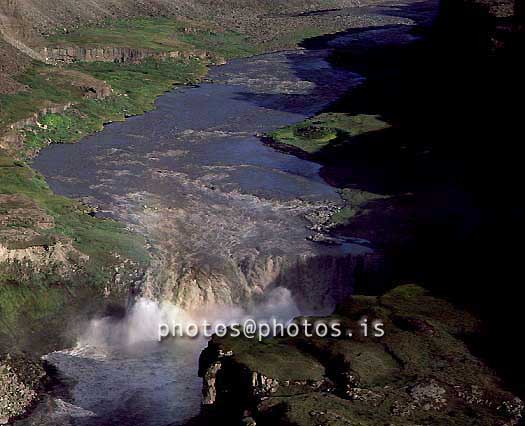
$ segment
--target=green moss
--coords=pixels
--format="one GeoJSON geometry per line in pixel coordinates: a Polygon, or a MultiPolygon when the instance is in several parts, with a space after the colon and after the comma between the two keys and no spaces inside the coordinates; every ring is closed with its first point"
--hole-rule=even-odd
{"type": "Polygon", "coordinates": [[[207,29],[199,30],[187,33],[178,33],[176,36],[177,39],[200,50],[207,51],[226,59],[245,57],[254,55],[263,52],[263,47],[255,44],[244,36],[236,32],[230,31],[222,31],[207,29]]]}
{"type": "Polygon", "coordinates": [[[396,300],[396,299],[404,301],[408,299],[414,299],[422,297],[429,296],[428,290],[421,286],[416,284],[404,284],[394,288],[384,295],[382,297],[383,301],[392,300],[396,300]]]}
{"type": "Polygon", "coordinates": [[[503,417],[496,415],[485,407],[481,406],[470,409],[466,407],[456,406],[441,411],[433,410],[425,410],[419,407],[415,408],[414,412],[405,416],[392,416],[392,409],[402,401],[409,404],[403,397],[403,392],[388,389],[383,391],[382,397],[373,404],[361,400],[349,401],[331,394],[316,392],[288,397],[275,397],[263,402],[260,407],[263,414],[261,423],[267,424],[265,420],[273,423],[300,426],[337,426],[341,425],[370,426],[384,425],[399,426],[426,425],[455,426],[491,426],[502,421],[503,417]]]}
{"type": "MultiPolygon", "coordinates": [[[[42,274],[17,265],[0,265],[3,269],[0,276],[0,321],[3,326],[0,343],[14,348],[51,347],[59,338],[69,311],[78,313],[88,299],[101,306],[100,298],[104,286],[111,282],[115,267],[125,260],[131,260],[131,269],[143,269],[149,260],[143,238],[127,231],[123,225],[111,220],[94,218],[87,214],[85,207],[72,200],[53,194],[44,179],[23,162],[2,153],[0,157],[0,194],[15,194],[25,196],[36,208],[53,217],[55,227],[42,229],[26,218],[11,218],[8,227],[32,231],[26,239],[4,242],[10,250],[49,245],[60,239],[71,240],[74,247],[90,257],[74,277],[75,283],[65,279],[51,266],[42,274]]],[[[73,104],[65,113],[41,115],[37,126],[27,126],[24,130],[24,151],[15,153],[20,159],[25,159],[49,143],[63,143],[72,142],[103,128],[104,123],[121,120],[152,109],[156,98],[175,84],[195,83],[205,75],[208,66],[213,59],[148,59],[139,64],[93,63],[77,63],[57,69],[36,62],[16,79],[29,89],[16,94],[0,96],[0,129],[31,116],[51,106],[73,104]],[[87,99],[81,85],[73,85],[66,71],[85,73],[112,86],[113,95],[101,100],[87,99]]],[[[103,26],[81,28],[73,33],[58,35],[49,40],[49,44],[72,46],[122,46],[163,52],[176,50],[185,52],[206,51],[213,57],[249,56],[258,50],[243,37],[233,32],[219,31],[206,25],[182,23],[172,19],[143,19],[109,21],[103,26]]],[[[9,214],[15,206],[2,206],[3,214],[9,214]]]]}
{"type": "Polygon", "coordinates": [[[12,265],[8,268],[4,265],[0,265],[0,353],[6,351],[13,353],[29,352],[37,356],[74,344],[77,328],[87,317],[91,312],[99,312],[104,303],[101,294],[100,289],[92,287],[87,283],[80,281],[70,283],[51,271],[39,273],[35,272],[25,277],[21,276],[22,267],[18,272],[16,265],[12,265]]]}
{"type": "Polygon", "coordinates": [[[126,20],[125,19],[113,20],[107,20],[106,22],[96,26],[85,26],[72,32],[56,34],[48,38],[48,45],[56,46],[103,47],[108,46],[138,48],[144,48],[162,51],[168,51],[174,49],[178,44],[176,40],[171,37],[177,30],[181,29],[181,24],[174,20],[163,18],[138,18],[126,20]]]}
{"type": "Polygon", "coordinates": [[[399,365],[396,361],[384,348],[381,344],[372,342],[347,342],[339,342],[338,350],[349,362],[350,369],[357,377],[360,384],[366,387],[383,385],[393,381],[400,371],[399,365]]]}
{"type": "Polygon", "coordinates": [[[90,46],[95,47],[114,46],[138,48],[146,48],[158,51],[184,50],[190,47],[214,52],[226,58],[246,56],[271,50],[294,46],[306,39],[318,36],[327,33],[328,29],[306,24],[276,31],[274,39],[266,40],[264,46],[254,45],[252,40],[247,40],[245,36],[233,31],[226,31],[211,22],[183,20],[155,17],[157,18],[142,18],[110,20],[98,25],[84,27],[72,32],[55,35],[49,38],[49,44],[56,46],[90,46]]]}
{"type": "Polygon", "coordinates": [[[344,188],[339,192],[344,203],[343,208],[332,216],[331,220],[337,225],[345,225],[358,214],[366,214],[366,204],[371,201],[388,198],[386,196],[365,191],[348,188],[344,188]]]}
{"type": "Polygon", "coordinates": [[[422,287],[412,284],[408,284],[396,288],[387,293],[380,298],[380,303],[384,306],[392,310],[394,314],[400,317],[423,318],[430,320],[442,327],[446,329],[448,333],[455,334],[464,334],[473,333],[479,330],[480,326],[480,322],[469,313],[459,310],[450,303],[444,300],[433,297],[426,292],[422,287]]]}
{"type": "MultiPolygon", "coordinates": [[[[333,426],[346,424],[354,426],[374,426],[378,425],[377,421],[379,416],[375,415],[369,420],[355,412],[353,404],[334,395],[318,393],[310,393],[310,394],[279,398],[274,398],[265,404],[268,411],[278,413],[279,419],[278,424],[296,425],[305,426],[333,426]]],[[[270,418],[274,417],[270,414],[270,418]]]]}
{"type": "MultiPolygon", "coordinates": [[[[381,297],[357,296],[340,306],[337,312],[347,317],[344,326],[355,330],[355,322],[365,315],[372,319],[381,319],[385,324],[385,336],[374,339],[354,335],[352,339],[293,338],[287,340],[287,344],[313,356],[326,367],[328,376],[336,384],[335,393],[303,390],[303,394],[277,393],[259,403],[257,421],[306,426],[351,424],[356,425],[374,425],[385,424],[402,426],[415,424],[426,425],[489,425],[515,421],[517,417],[504,407],[510,404],[520,410],[520,402],[502,388],[499,379],[472,354],[466,344],[452,333],[460,328],[457,323],[463,317],[468,325],[470,321],[467,314],[443,301],[432,297],[419,285],[403,285],[381,297]],[[383,309],[383,316],[370,315],[377,308],[383,309]],[[406,321],[399,321],[402,314],[406,321]]],[[[250,347],[249,352],[255,352],[256,348],[250,347]]]]}
{"type": "MultiPolygon", "coordinates": [[[[297,148],[312,156],[322,162],[327,158],[332,159],[337,156],[340,148],[345,145],[351,144],[360,136],[368,133],[380,131],[389,128],[389,124],[382,120],[379,116],[362,114],[358,115],[353,115],[342,113],[324,113],[297,124],[279,129],[269,134],[269,138],[279,144],[297,148]]],[[[351,188],[341,188],[340,193],[344,204],[343,208],[331,217],[331,221],[336,225],[347,225],[357,214],[366,214],[366,204],[371,201],[386,198],[385,196],[351,188]]]]}
{"type": "Polygon", "coordinates": [[[309,126],[305,126],[299,127],[294,129],[294,135],[306,139],[315,139],[317,140],[322,139],[324,140],[328,138],[334,138],[338,136],[330,129],[323,127],[312,125],[309,126]]]}
{"type": "Polygon", "coordinates": [[[25,72],[17,77],[18,81],[28,86],[28,90],[14,94],[6,95],[0,95],[0,130],[10,124],[29,117],[33,114],[42,109],[55,104],[64,104],[70,102],[78,101],[82,99],[82,93],[81,89],[72,85],[70,81],[59,75],[47,72],[51,67],[36,63],[32,67],[28,68],[25,72]]]}
{"type": "Polygon", "coordinates": [[[3,284],[0,288],[0,306],[2,314],[1,320],[6,324],[16,324],[21,323],[23,319],[29,322],[41,320],[47,316],[55,314],[65,307],[64,292],[59,288],[50,288],[41,282],[46,278],[42,276],[34,276],[34,281],[31,286],[19,285],[14,280],[20,278],[3,274],[3,284]],[[12,284],[5,284],[7,280],[12,284]]]}
{"type": "MultiPolygon", "coordinates": [[[[80,87],[72,85],[69,76],[56,72],[54,67],[36,63],[17,78],[19,82],[27,86],[29,90],[10,95],[0,95],[0,129],[30,116],[49,106],[74,103],[75,109],[64,114],[53,114],[39,119],[41,125],[26,130],[25,146],[29,152],[34,152],[51,142],[61,143],[75,141],[86,135],[102,129],[104,122],[122,120],[127,116],[141,114],[153,108],[155,99],[176,84],[194,83],[204,76],[211,59],[169,59],[159,60],[151,58],[137,64],[120,64],[108,62],[76,63],[62,68],[67,71],[71,69],[85,73],[108,83],[116,93],[108,99],[98,101],[85,99],[85,94],[80,87]]],[[[213,29],[203,24],[190,24],[167,18],[145,18],[140,19],[109,21],[103,26],[85,27],[73,32],[54,36],[47,40],[49,44],[73,46],[119,46],[160,51],[208,51],[212,57],[232,58],[259,53],[259,49],[238,33],[213,29]]]]}
{"type": "Polygon", "coordinates": [[[40,125],[25,128],[25,146],[28,152],[35,152],[50,143],[61,143],[74,142],[91,133],[102,130],[105,123],[113,121],[122,121],[128,116],[141,114],[153,108],[155,98],[168,90],[175,84],[183,84],[195,82],[205,74],[206,70],[205,64],[197,60],[172,60],[160,61],[149,59],[140,64],[92,63],[73,64],[70,68],[90,75],[111,85],[114,91],[113,95],[105,99],[99,100],[79,98],[74,107],[62,114],[48,114],[39,119],[40,125]]]}
{"type": "Polygon", "coordinates": [[[352,138],[362,134],[382,130],[388,128],[388,124],[375,115],[352,115],[341,113],[324,113],[319,115],[298,124],[285,127],[274,132],[268,135],[277,142],[299,148],[304,151],[311,154],[315,154],[332,145],[337,144],[352,143],[352,138]],[[311,134],[316,134],[320,137],[312,137],[311,134]],[[309,132],[308,129],[315,129],[316,131],[309,132]]]}
{"type": "Polygon", "coordinates": [[[282,381],[287,380],[293,381],[310,380],[321,380],[324,375],[324,367],[316,360],[312,357],[287,344],[281,339],[263,339],[261,343],[255,339],[225,337],[217,340],[222,348],[226,351],[232,350],[235,361],[240,364],[246,366],[249,370],[258,372],[268,377],[282,381]]]}
{"type": "MultiPolygon", "coordinates": [[[[267,135],[274,141],[280,144],[288,145],[315,156],[322,155],[327,151],[352,142],[354,138],[366,133],[378,131],[388,128],[388,124],[375,115],[352,115],[341,113],[324,113],[300,123],[282,128],[267,135]]],[[[368,202],[384,198],[385,196],[351,188],[341,188],[340,193],[344,203],[343,208],[332,216],[331,221],[336,225],[346,225],[358,214],[366,213],[365,207],[368,202]]]]}

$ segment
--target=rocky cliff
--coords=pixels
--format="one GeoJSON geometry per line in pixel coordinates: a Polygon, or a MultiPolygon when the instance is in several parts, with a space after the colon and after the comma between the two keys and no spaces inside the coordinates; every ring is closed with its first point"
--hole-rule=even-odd
{"type": "Polygon", "coordinates": [[[85,62],[104,62],[127,63],[138,63],[148,58],[163,59],[185,58],[186,59],[193,58],[206,59],[211,57],[210,53],[203,51],[194,50],[188,51],[176,51],[162,52],[146,49],[123,47],[46,47],[38,50],[39,54],[44,58],[46,62],[55,63],[64,63],[66,64],[78,61],[85,62]]]}
{"type": "Polygon", "coordinates": [[[186,309],[198,309],[204,306],[236,306],[247,307],[259,302],[270,302],[275,289],[287,289],[293,301],[302,312],[325,312],[349,295],[358,281],[377,272],[379,259],[373,254],[352,255],[307,253],[298,255],[288,254],[272,255],[265,252],[255,255],[247,255],[238,259],[214,259],[216,263],[194,263],[184,260],[179,263],[171,259],[152,268],[155,273],[149,276],[141,293],[148,297],[158,300],[166,300],[186,309]]]}
{"type": "Polygon", "coordinates": [[[467,342],[479,332],[479,323],[466,312],[456,309],[447,302],[430,296],[420,286],[403,285],[380,297],[356,296],[339,306],[334,315],[321,320],[339,322],[344,330],[352,330],[352,337],[326,338],[301,336],[297,337],[264,339],[261,343],[254,339],[225,337],[213,339],[200,357],[200,374],[203,379],[203,404],[207,409],[231,418],[243,418],[244,424],[342,425],[349,424],[376,426],[380,424],[403,425],[437,424],[442,425],[517,425],[522,417],[524,406],[523,402],[505,389],[501,382],[485,364],[472,353],[467,342]],[[380,337],[364,336],[361,325],[366,318],[370,324],[379,319],[384,325],[385,336],[380,337]]]}

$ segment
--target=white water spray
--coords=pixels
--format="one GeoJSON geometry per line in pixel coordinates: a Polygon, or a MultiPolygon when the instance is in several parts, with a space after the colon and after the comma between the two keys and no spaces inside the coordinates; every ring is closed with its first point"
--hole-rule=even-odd
{"type": "Polygon", "coordinates": [[[168,302],[158,302],[144,298],[137,300],[124,318],[118,319],[107,317],[90,321],[78,342],[79,347],[91,347],[104,348],[127,347],[139,344],[158,341],[159,327],[163,324],[178,324],[184,327],[191,323],[200,323],[205,321],[213,326],[218,323],[229,325],[239,322],[247,318],[252,318],[256,320],[264,320],[274,318],[286,322],[301,314],[293,299],[290,290],[283,288],[275,288],[261,302],[248,307],[210,305],[196,310],[186,311],[168,302]]]}

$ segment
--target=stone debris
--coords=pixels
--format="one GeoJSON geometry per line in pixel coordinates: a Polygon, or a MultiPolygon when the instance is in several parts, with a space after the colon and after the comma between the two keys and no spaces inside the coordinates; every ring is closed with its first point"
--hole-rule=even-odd
{"type": "Polygon", "coordinates": [[[18,416],[24,413],[26,408],[36,399],[40,381],[45,375],[42,365],[38,362],[19,356],[0,355],[0,424],[7,424],[11,418],[18,416]]]}

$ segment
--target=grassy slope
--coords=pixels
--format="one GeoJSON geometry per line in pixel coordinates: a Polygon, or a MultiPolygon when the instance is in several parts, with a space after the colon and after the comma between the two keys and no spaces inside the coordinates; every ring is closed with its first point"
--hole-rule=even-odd
{"type": "MultiPolygon", "coordinates": [[[[307,38],[320,35],[323,30],[305,25],[279,29],[271,43],[262,43],[233,31],[225,31],[211,23],[165,18],[139,18],[124,20],[111,20],[99,25],[83,27],[73,32],[55,35],[48,38],[48,46],[113,47],[125,47],[141,49],[148,49],[159,52],[179,51],[183,52],[208,51],[212,56],[227,59],[249,56],[285,46],[294,46],[307,38]]],[[[85,72],[109,83],[117,92],[131,95],[134,108],[131,113],[138,113],[151,109],[155,98],[174,84],[194,82],[206,72],[207,61],[168,61],[164,62],[148,61],[140,65],[104,63],[79,63],[66,67],[85,72]]],[[[53,67],[36,63],[16,79],[29,87],[30,91],[7,95],[0,95],[0,131],[9,124],[23,119],[49,105],[70,102],[83,103],[81,90],[70,85],[68,79],[52,73],[53,67]]],[[[127,113],[130,108],[129,104],[109,107],[114,114],[115,109],[123,114],[127,113]]]]}
{"type": "Polygon", "coordinates": [[[223,56],[227,58],[244,56],[253,53],[253,47],[246,43],[245,37],[235,32],[221,30],[210,24],[193,21],[183,21],[170,18],[138,18],[134,19],[109,21],[101,25],[84,27],[70,33],[53,35],[47,39],[50,46],[110,47],[125,47],[141,49],[149,49],[161,52],[168,52],[174,50],[191,50],[198,49],[207,50],[214,54],[223,56]]]}
{"type": "MultiPolygon", "coordinates": [[[[115,272],[115,267],[120,266],[123,259],[129,259],[128,268],[143,269],[149,260],[143,238],[126,230],[123,225],[111,220],[96,219],[87,214],[85,207],[70,199],[53,194],[42,177],[25,164],[0,155],[0,194],[15,194],[29,200],[54,219],[54,227],[47,229],[38,228],[28,220],[7,224],[7,228],[12,228],[20,234],[27,232],[38,232],[38,238],[27,242],[21,241],[14,246],[4,241],[0,242],[12,249],[22,249],[34,246],[50,246],[57,241],[71,241],[74,247],[90,257],[88,261],[70,277],[64,277],[52,266],[39,271],[18,263],[0,265],[0,349],[3,345],[11,350],[49,350],[68,326],[67,318],[72,318],[75,312],[91,308],[87,305],[101,299],[103,287],[110,282],[115,272]]],[[[12,206],[1,204],[2,212],[8,212],[12,206]]],[[[114,294],[118,299],[122,295],[114,294]]]]}
{"type": "MultiPolygon", "coordinates": [[[[62,73],[53,73],[53,67],[36,64],[17,78],[21,83],[30,87],[29,91],[0,96],[0,129],[50,105],[72,102],[77,107],[62,118],[54,116],[43,118],[42,124],[48,127],[47,131],[37,128],[28,130],[27,145],[30,150],[41,148],[49,141],[56,142],[74,141],[89,133],[100,130],[105,122],[123,119],[127,116],[142,113],[153,108],[154,99],[174,85],[196,82],[204,75],[211,61],[192,59],[173,59],[161,61],[151,59],[138,64],[94,63],[77,63],[64,67],[88,74],[111,85],[114,90],[114,96],[102,101],[84,99],[81,89],[72,85],[62,73]]],[[[182,22],[166,18],[148,19],[142,18],[130,20],[117,20],[105,26],[86,27],[71,33],[54,36],[48,40],[50,46],[115,46],[148,49],[160,52],[176,50],[185,52],[208,51],[212,56],[226,59],[254,54],[261,51],[236,32],[217,31],[201,24],[182,22]]]]}
{"type": "Polygon", "coordinates": [[[140,64],[130,65],[107,63],[76,64],[70,67],[91,75],[110,84],[114,91],[113,95],[105,99],[100,100],[88,99],[76,99],[75,107],[62,114],[48,114],[41,119],[41,127],[30,127],[25,130],[26,135],[25,142],[26,147],[30,152],[41,148],[50,142],[55,143],[74,142],[86,135],[103,129],[104,123],[124,120],[127,116],[140,114],[153,108],[155,98],[169,89],[175,84],[184,84],[194,82],[204,75],[206,69],[204,64],[196,60],[171,60],[160,62],[151,59],[140,64]]]}

